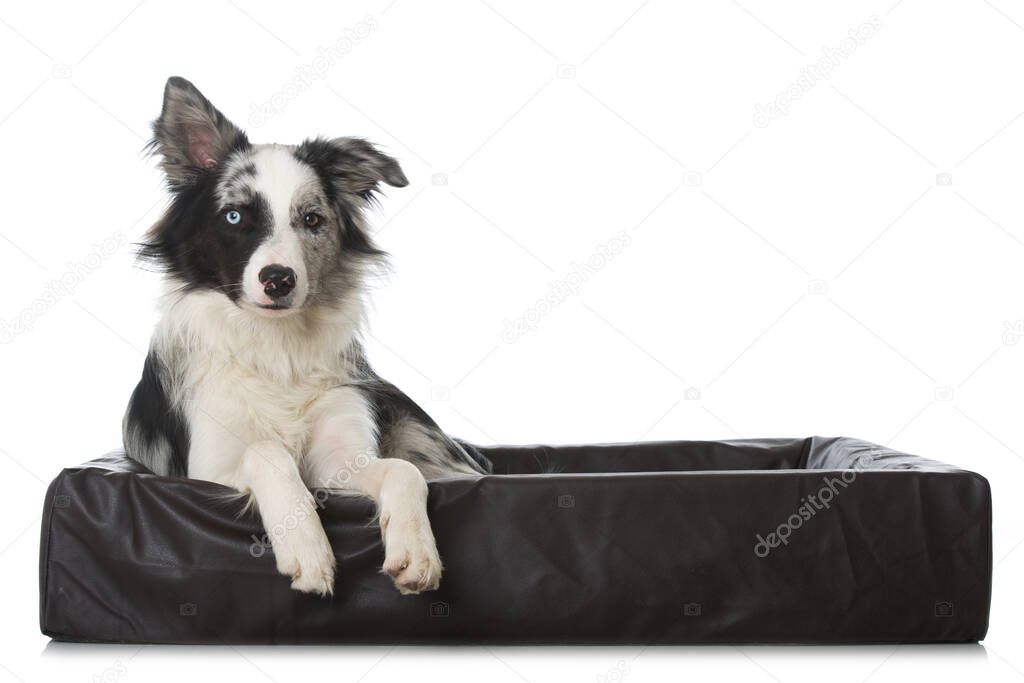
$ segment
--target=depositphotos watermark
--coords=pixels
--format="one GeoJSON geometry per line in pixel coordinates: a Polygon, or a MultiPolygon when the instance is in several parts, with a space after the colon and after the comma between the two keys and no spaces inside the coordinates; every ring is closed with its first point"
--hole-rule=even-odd
{"type": "Polygon", "coordinates": [[[1010,346],[1016,345],[1024,335],[1024,319],[1020,319],[1015,321],[1004,321],[1003,326],[1002,340],[1005,345],[1010,346]]]}
{"type": "Polygon", "coordinates": [[[63,299],[73,295],[78,286],[101,267],[104,262],[130,242],[124,233],[119,230],[101,242],[93,245],[92,251],[80,260],[68,262],[63,273],[45,284],[39,296],[14,317],[9,319],[0,319],[0,344],[9,344],[19,335],[31,331],[42,316],[63,299]]]}
{"type": "Polygon", "coordinates": [[[612,667],[605,672],[596,676],[597,683],[620,683],[632,672],[631,667],[625,660],[619,660],[616,665],[612,667]]]}
{"type": "Polygon", "coordinates": [[[571,269],[563,278],[549,283],[547,293],[516,319],[505,319],[501,337],[503,343],[512,344],[529,332],[536,331],[540,320],[569,298],[577,295],[584,284],[631,244],[632,239],[627,232],[621,231],[606,242],[597,246],[594,252],[582,263],[573,262],[571,269]]]}
{"type": "Polygon", "coordinates": [[[788,114],[793,102],[799,99],[821,81],[830,79],[832,71],[840,66],[844,60],[849,58],[855,51],[883,27],[883,22],[878,16],[872,15],[869,19],[856,28],[849,29],[849,36],[841,41],[838,46],[822,48],[823,56],[816,61],[801,68],[799,77],[775,97],[772,101],[765,105],[757,102],[753,119],[754,125],[760,128],[767,127],[774,119],[788,114]]]}
{"type": "Polygon", "coordinates": [[[377,28],[379,24],[373,15],[367,15],[359,22],[343,31],[341,37],[327,47],[321,46],[317,48],[317,53],[310,63],[301,65],[295,68],[296,76],[285,83],[281,88],[262,103],[253,102],[248,120],[250,126],[258,128],[268,120],[283,113],[288,104],[319,80],[323,79],[328,71],[336,65],[359,44],[377,28]]]}
{"type": "Polygon", "coordinates": [[[316,488],[311,491],[312,505],[306,499],[299,501],[294,510],[275,524],[266,528],[266,532],[261,536],[254,534],[250,535],[251,541],[249,551],[251,556],[258,559],[272,549],[274,541],[279,541],[306,521],[317,514],[316,510],[323,509],[332,495],[332,490],[343,490],[348,488],[353,477],[362,472],[375,460],[375,454],[371,449],[358,453],[355,457],[348,461],[332,476],[322,482],[322,486],[316,488]]]}
{"type": "Polygon", "coordinates": [[[810,520],[820,511],[830,509],[832,502],[842,491],[855,482],[857,475],[857,469],[842,470],[838,477],[822,477],[823,485],[816,493],[801,498],[801,504],[793,514],[766,536],[757,533],[753,553],[760,558],[764,558],[781,545],[788,545],[791,535],[806,522],[810,520]]]}
{"type": "Polygon", "coordinates": [[[101,672],[93,675],[92,680],[96,683],[114,683],[127,675],[127,667],[119,660],[115,660],[112,666],[107,668],[101,672]]]}

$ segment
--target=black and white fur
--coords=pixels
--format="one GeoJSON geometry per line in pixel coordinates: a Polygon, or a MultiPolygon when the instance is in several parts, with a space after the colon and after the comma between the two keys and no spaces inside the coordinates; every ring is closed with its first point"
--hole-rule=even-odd
{"type": "Polygon", "coordinates": [[[298,145],[254,145],[186,79],[169,79],[151,147],[160,158],[172,199],[164,217],[150,230],[141,255],[167,272],[161,320],[154,334],[141,379],[130,400],[122,428],[127,454],[158,474],[216,481],[248,495],[261,515],[281,573],[291,577],[293,589],[325,595],[333,591],[335,558],[316,512],[311,488],[344,489],[372,497],[377,503],[385,551],[383,568],[403,594],[436,589],[442,569],[426,510],[426,478],[484,474],[490,466],[476,450],[445,435],[419,405],[373,372],[359,343],[366,281],[385,256],[374,245],[363,217],[381,183],[401,188],[408,182],[397,162],[360,138],[310,139],[298,145]]]}

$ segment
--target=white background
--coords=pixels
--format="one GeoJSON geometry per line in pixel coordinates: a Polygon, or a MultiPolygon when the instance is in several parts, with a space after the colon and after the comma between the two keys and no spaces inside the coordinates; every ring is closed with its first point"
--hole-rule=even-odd
{"type": "Polygon", "coordinates": [[[1024,204],[1019,200],[1022,180],[1024,9],[1006,0],[967,2],[760,3],[639,1],[615,3],[488,2],[169,2],[5,3],[0,11],[0,261],[2,265],[0,390],[0,569],[2,577],[0,680],[311,680],[598,680],[645,680],[741,677],[745,680],[1017,680],[1024,675],[1021,575],[1024,340],[1024,204]],[[375,221],[381,245],[393,254],[394,275],[378,283],[368,347],[373,362],[452,432],[481,443],[578,442],[850,434],[977,470],[993,483],[995,569],[991,637],[980,647],[764,648],[155,648],[48,645],[37,629],[37,538],[44,486],[60,470],[118,446],[120,420],[154,322],[158,277],[134,267],[130,245],[97,259],[96,244],[139,240],[164,205],[160,174],[140,153],[169,74],[188,76],[257,142],[294,142],[313,134],[368,136],[401,160],[412,185],[387,192],[375,221]],[[514,342],[502,338],[505,322],[533,312],[553,281],[563,280],[622,230],[630,243],[514,342]],[[755,125],[754,114],[873,16],[880,29],[839,58],[829,78],[807,82],[784,116],[755,125]],[[354,35],[342,57],[264,121],[250,119],[326,47],[354,35]],[[74,290],[47,297],[48,282],[63,277],[74,290]]]}

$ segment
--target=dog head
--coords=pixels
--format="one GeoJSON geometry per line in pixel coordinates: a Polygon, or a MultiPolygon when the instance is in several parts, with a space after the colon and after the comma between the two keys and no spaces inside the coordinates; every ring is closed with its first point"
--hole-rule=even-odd
{"type": "Polygon", "coordinates": [[[336,304],[355,294],[367,266],[382,257],[365,228],[363,214],[382,183],[401,188],[409,183],[397,162],[360,138],[310,139],[297,145],[251,144],[244,132],[227,119],[188,81],[175,77],[166,83],[162,112],[153,125],[152,151],[159,156],[173,200],[164,216],[149,232],[140,256],[156,263],[185,289],[206,289],[220,292],[241,308],[265,316],[281,316],[311,306],[336,304]]]}

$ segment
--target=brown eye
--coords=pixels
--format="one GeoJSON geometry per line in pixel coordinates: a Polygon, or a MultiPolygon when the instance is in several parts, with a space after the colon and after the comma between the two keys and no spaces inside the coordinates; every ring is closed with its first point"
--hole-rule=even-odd
{"type": "Polygon", "coordinates": [[[314,230],[320,227],[322,223],[322,219],[320,215],[312,212],[305,214],[303,219],[306,227],[314,230]]]}

